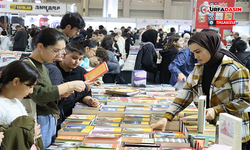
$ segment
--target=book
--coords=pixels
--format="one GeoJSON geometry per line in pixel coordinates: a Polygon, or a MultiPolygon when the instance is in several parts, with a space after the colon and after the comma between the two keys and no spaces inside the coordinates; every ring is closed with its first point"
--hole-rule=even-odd
{"type": "Polygon", "coordinates": [[[96,132],[101,133],[121,133],[122,132],[122,128],[120,127],[100,127],[96,126],[92,131],[92,133],[96,132]]]}
{"type": "Polygon", "coordinates": [[[150,115],[140,115],[128,114],[123,115],[126,117],[133,117],[146,118],[150,117],[150,115]]]}
{"type": "Polygon", "coordinates": [[[81,142],[64,141],[55,141],[54,143],[47,148],[45,149],[48,150],[66,150],[66,149],[68,150],[72,150],[76,148],[78,148],[81,143],[81,142]]]}
{"type": "Polygon", "coordinates": [[[93,126],[100,126],[113,127],[119,127],[120,125],[120,123],[106,122],[99,122],[95,121],[93,124],[93,126]]]}
{"type": "Polygon", "coordinates": [[[155,143],[157,144],[161,144],[161,146],[177,147],[190,147],[190,143],[189,143],[188,139],[178,138],[155,138],[155,143]]]}
{"type": "Polygon", "coordinates": [[[187,138],[187,136],[185,136],[185,135],[181,133],[167,132],[155,132],[154,135],[155,138],[187,138]]]}
{"type": "Polygon", "coordinates": [[[94,121],[101,122],[99,121],[108,122],[113,122],[116,123],[114,122],[120,123],[123,118],[118,118],[104,117],[99,117],[94,121]]]}
{"type": "Polygon", "coordinates": [[[116,149],[118,146],[118,144],[106,144],[100,143],[96,142],[98,143],[81,143],[79,147],[78,146],[78,150],[82,150],[91,149],[89,150],[98,149],[113,150],[117,150],[116,149]]]}
{"type": "Polygon", "coordinates": [[[138,89],[124,89],[112,88],[114,89],[110,89],[106,90],[106,93],[109,94],[114,94],[126,96],[132,96],[140,92],[138,89]]]}
{"type": "Polygon", "coordinates": [[[92,121],[87,120],[81,121],[83,120],[65,120],[61,125],[62,128],[66,126],[89,126],[87,125],[91,126],[92,122],[92,121]]]}
{"type": "Polygon", "coordinates": [[[58,136],[56,139],[56,141],[73,141],[82,142],[84,138],[85,137],[77,136],[58,136]]]}
{"type": "Polygon", "coordinates": [[[153,138],[153,134],[139,133],[122,133],[121,137],[124,138],[153,138]]]}
{"type": "Polygon", "coordinates": [[[104,138],[100,137],[92,137],[86,136],[82,142],[83,143],[108,143],[112,144],[110,143],[115,144],[119,144],[121,140],[120,138],[112,138],[102,137],[104,138]]]}
{"type": "Polygon", "coordinates": [[[123,128],[123,131],[121,132],[126,133],[153,133],[153,129],[151,128],[123,128]]]}
{"type": "Polygon", "coordinates": [[[134,127],[149,128],[150,126],[150,122],[144,121],[122,121],[122,124],[121,122],[120,127],[128,127],[133,128],[134,127]]]}
{"type": "Polygon", "coordinates": [[[200,133],[203,133],[205,128],[205,124],[206,120],[205,122],[206,116],[206,97],[205,95],[201,95],[199,98],[198,105],[198,127],[197,131],[200,133]]]}
{"type": "Polygon", "coordinates": [[[94,132],[92,133],[87,137],[103,138],[120,138],[121,136],[121,134],[108,133],[94,132]]]}
{"type": "Polygon", "coordinates": [[[85,136],[89,134],[90,132],[94,127],[95,126],[67,126],[63,128],[58,131],[58,135],[61,136],[85,136]]]}
{"type": "Polygon", "coordinates": [[[125,117],[124,116],[123,121],[150,121],[150,118],[146,118],[132,117],[125,117]]]}
{"type": "Polygon", "coordinates": [[[206,150],[233,150],[232,147],[233,146],[229,146],[223,145],[215,144],[213,145],[206,150]]]}
{"type": "Polygon", "coordinates": [[[137,87],[146,87],[146,84],[147,72],[143,70],[133,70],[132,73],[131,82],[132,80],[132,86],[137,87]]]}
{"type": "Polygon", "coordinates": [[[131,143],[145,143],[154,144],[155,142],[156,141],[152,138],[122,138],[122,142],[131,143]]]}
{"type": "Polygon", "coordinates": [[[105,61],[90,71],[88,73],[84,74],[84,77],[87,82],[88,79],[90,83],[91,82],[95,80],[102,75],[109,71],[108,68],[108,67],[105,61]]]}
{"type": "Polygon", "coordinates": [[[97,115],[81,115],[73,114],[68,117],[67,118],[67,119],[74,120],[92,120],[97,117],[95,116],[97,115]]]}
{"type": "Polygon", "coordinates": [[[219,120],[220,125],[219,126],[219,144],[230,146],[232,146],[232,150],[241,149],[242,145],[242,119],[234,116],[227,113],[220,113],[219,120]]]}

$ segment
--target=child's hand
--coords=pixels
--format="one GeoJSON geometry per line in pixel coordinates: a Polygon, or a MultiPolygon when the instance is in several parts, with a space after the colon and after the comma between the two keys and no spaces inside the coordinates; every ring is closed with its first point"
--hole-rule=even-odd
{"type": "Polygon", "coordinates": [[[94,84],[98,86],[102,84],[102,82],[98,80],[93,82],[95,83],[94,84]]]}
{"type": "Polygon", "coordinates": [[[88,91],[90,91],[92,83],[93,85],[94,83],[95,82],[84,81],[84,82],[87,86],[88,87],[88,91]]]}
{"type": "Polygon", "coordinates": [[[97,107],[99,102],[97,99],[91,97],[91,99],[90,97],[87,101],[87,104],[90,106],[97,107]]]}
{"type": "Polygon", "coordinates": [[[40,130],[40,125],[37,123],[35,123],[35,130],[34,128],[35,132],[34,137],[34,143],[35,141],[35,140],[41,137],[43,135],[40,134],[41,128],[40,130]]]}
{"type": "Polygon", "coordinates": [[[4,132],[0,132],[0,146],[2,142],[2,140],[4,137],[4,132]]]}
{"type": "Polygon", "coordinates": [[[206,109],[206,120],[213,120],[215,118],[216,114],[214,109],[213,108],[210,108],[206,109]]]}

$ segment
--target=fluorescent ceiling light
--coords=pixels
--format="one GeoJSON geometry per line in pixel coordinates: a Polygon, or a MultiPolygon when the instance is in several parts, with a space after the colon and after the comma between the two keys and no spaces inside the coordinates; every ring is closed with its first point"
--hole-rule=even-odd
{"type": "Polygon", "coordinates": [[[35,3],[41,3],[41,0],[35,0],[35,3]]]}

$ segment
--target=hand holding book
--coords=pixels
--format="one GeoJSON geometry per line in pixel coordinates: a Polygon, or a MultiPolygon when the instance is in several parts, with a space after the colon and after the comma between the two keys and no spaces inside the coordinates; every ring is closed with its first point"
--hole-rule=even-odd
{"type": "Polygon", "coordinates": [[[162,131],[164,132],[167,125],[167,120],[168,122],[167,118],[163,117],[165,118],[160,119],[159,121],[154,124],[153,124],[150,126],[152,129],[160,127],[162,127],[162,131]]]}
{"type": "Polygon", "coordinates": [[[210,108],[206,109],[206,120],[213,120],[215,118],[216,114],[214,109],[213,108],[210,108]]]}
{"type": "Polygon", "coordinates": [[[0,146],[2,142],[2,140],[4,137],[4,132],[0,132],[0,146]]]}
{"type": "Polygon", "coordinates": [[[87,104],[87,105],[91,106],[96,107],[98,106],[99,102],[97,99],[90,97],[89,97],[86,102],[87,104]]]}

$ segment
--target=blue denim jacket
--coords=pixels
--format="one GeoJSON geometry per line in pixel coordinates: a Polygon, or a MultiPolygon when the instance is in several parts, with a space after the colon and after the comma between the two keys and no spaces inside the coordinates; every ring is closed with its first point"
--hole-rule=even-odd
{"type": "Polygon", "coordinates": [[[186,77],[187,78],[189,74],[193,71],[195,64],[197,61],[194,57],[193,53],[191,52],[190,52],[189,48],[185,49],[184,49],[178,52],[175,59],[171,62],[169,66],[169,70],[171,73],[170,84],[174,86],[177,83],[178,79],[178,73],[183,73],[186,77]]]}

